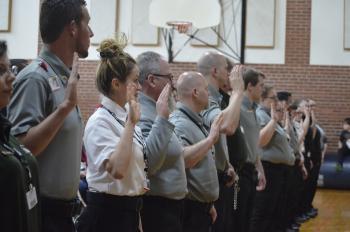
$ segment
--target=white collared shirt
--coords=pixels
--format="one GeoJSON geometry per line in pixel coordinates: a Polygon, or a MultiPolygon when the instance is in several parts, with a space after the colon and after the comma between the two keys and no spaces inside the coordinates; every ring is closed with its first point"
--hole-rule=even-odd
{"type": "MultiPolygon", "coordinates": [[[[115,150],[118,143],[123,132],[124,128],[105,108],[98,108],[89,119],[86,126],[84,136],[84,143],[87,155],[88,165],[86,178],[90,189],[92,191],[102,192],[114,195],[125,196],[137,196],[142,194],[145,192],[144,188],[145,174],[144,170],[145,166],[142,144],[134,137],[133,142],[131,158],[127,172],[122,179],[115,179],[106,171],[103,165],[104,161],[109,159],[112,154],[115,150]]],[[[124,122],[126,121],[127,111],[107,97],[103,97],[101,104],[115,114],[117,118],[124,122]]],[[[135,125],[135,133],[142,137],[141,129],[135,125]]]]}

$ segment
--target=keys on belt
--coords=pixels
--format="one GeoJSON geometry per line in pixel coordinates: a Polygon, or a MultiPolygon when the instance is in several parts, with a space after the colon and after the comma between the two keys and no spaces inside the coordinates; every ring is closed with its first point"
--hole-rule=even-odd
{"type": "Polygon", "coordinates": [[[238,209],[238,192],[240,191],[239,182],[239,177],[236,173],[234,182],[233,186],[234,190],[234,196],[233,209],[236,210],[238,209]]]}

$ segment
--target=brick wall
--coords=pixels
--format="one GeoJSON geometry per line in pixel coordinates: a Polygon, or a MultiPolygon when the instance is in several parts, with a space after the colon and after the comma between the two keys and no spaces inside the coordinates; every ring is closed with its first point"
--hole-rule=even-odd
{"type": "MultiPolygon", "coordinates": [[[[293,93],[293,98],[305,97],[314,99],[317,103],[317,112],[319,124],[325,129],[329,140],[329,151],[336,151],[338,135],[341,129],[343,118],[350,117],[350,93],[349,89],[350,83],[350,66],[321,66],[309,65],[310,47],[311,5],[311,1],[307,0],[287,0],[286,48],[285,65],[248,64],[264,72],[267,76],[267,81],[275,85],[277,90],[287,90],[293,93]]],[[[89,61],[84,61],[81,65],[81,74],[82,78],[79,85],[80,104],[85,120],[93,111],[95,106],[98,102],[99,97],[95,88],[94,79],[97,62],[89,61]]],[[[175,76],[182,72],[196,69],[195,63],[175,63],[170,65],[175,76]]]]}

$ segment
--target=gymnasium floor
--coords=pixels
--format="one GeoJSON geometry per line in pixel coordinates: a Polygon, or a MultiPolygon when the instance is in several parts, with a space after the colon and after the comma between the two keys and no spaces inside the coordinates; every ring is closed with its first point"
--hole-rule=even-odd
{"type": "Polygon", "coordinates": [[[319,208],[319,215],[315,218],[310,220],[302,225],[300,232],[350,232],[350,191],[333,190],[325,189],[318,189],[316,196],[314,200],[314,207],[319,208]]]}

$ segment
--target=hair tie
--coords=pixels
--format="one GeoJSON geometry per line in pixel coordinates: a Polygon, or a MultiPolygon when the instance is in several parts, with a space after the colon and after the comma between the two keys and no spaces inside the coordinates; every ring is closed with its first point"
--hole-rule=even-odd
{"type": "Polygon", "coordinates": [[[115,54],[109,51],[104,51],[106,52],[100,52],[100,57],[103,58],[112,58],[116,56],[115,54]]]}

